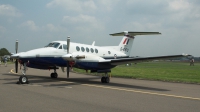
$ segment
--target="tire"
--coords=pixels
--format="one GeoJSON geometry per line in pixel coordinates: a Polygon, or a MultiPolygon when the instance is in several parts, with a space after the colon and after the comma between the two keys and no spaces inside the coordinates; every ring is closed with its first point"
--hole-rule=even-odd
{"type": "Polygon", "coordinates": [[[51,73],[50,77],[51,75],[51,78],[54,78],[54,73],[51,73]]]}
{"type": "Polygon", "coordinates": [[[57,78],[58,77],[57,73],[51,73],[51,78],[57,78]]]}
{"type": "Polygon", "coordinates": [[[19,81],[21,84],[25,84],[28,83],[28,78],[27,77],[23,75],[24,76],[20,76],[19,81]]]}
{"type": "Polygon", "coordinates": [[[58,76],[58,74],[56,73],[54,73],[54,78],[57,78],[58,76]]]}
{"type": "Polygon", "coordinates": [[[110,81],[110,77],[105,77],[105,83],[109,83],[110,81]]]}
{"type": "Polygon", "coordinates": [[[101,80],[102,83],[105,83],[106,79],[106,77],[102,77],[101,80]]]}

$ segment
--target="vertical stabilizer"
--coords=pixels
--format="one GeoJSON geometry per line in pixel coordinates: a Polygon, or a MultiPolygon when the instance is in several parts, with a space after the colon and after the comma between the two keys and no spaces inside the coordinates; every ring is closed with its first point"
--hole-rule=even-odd
{"type": "Polygon", "coordinates": [[[134,38],[136,38],[133,36],[140,35],[151,35],[162,34],[158,32],[133,32],[125,31],[123,32],[111,34],[109,35],[116,36],[124,36],[119,45],[118,48],[119,51],[122,52],[128,56],[130,56],[131,51],[133,43],[134,38]]]}
{"type": "Polygon", "coordinates": [[[133,43],[134,37],[131,38],[127,36],[124,36],[119,45],[118,46],[119,51],[122,52],[128,56],[130,56],[131,51],[133,43]]]}

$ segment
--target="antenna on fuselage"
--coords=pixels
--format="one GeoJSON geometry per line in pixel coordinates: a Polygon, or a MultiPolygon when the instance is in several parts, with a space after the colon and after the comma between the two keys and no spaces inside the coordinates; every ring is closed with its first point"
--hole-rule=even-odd
{"type": "Polygon", "coordinates": [[[93,41],[92,46],[96,45],[95,44],[95,41],[93,41]]]}

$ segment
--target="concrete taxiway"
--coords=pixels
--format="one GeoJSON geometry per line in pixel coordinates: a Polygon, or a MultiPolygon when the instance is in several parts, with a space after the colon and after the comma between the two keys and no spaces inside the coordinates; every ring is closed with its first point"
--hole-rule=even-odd
{"type": "Polygon", "coordinates": [[[74,73],[70,73],[70,77],[68,80],[66,77],[66,73],[62,73],[61,70],[57,70],[59,78],[55,79],[50,79],[50,74],[53,70],[50,71],[46,70],[40,70],[28,68],[27,75],[31,84],[16,84],[21,73],[14,74],[14,66],[15,65],[11,64],[6,67],[2,65],[0,67],[0,112],[23,111],[35,112],[36,111],[46,111],[50,112],[61,111],[96,111],[94,112],[103,111],[111,111],[120,112],[124,111],[149,112],[156,112],[160,111],[165,112],[173,111],[178,112],[200,112],[200,85],[190,84],[173,83],[156,81],[139,80],[120,78],[111,78],[111,82],[108,84],[100,82],[100,76],[93,76],[74,73]]]}

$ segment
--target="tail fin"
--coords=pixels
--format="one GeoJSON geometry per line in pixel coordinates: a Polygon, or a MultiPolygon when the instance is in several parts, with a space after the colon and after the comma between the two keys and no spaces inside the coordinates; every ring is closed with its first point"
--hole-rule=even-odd
{"type": "Polygon", "coordinates": [[[133,32],[125,31],[123,32],[111,34],[109,35],[116,36],[124,36],[119,45],[118,48],[119,51],[122,52],[128,56],[130,56],[131,51],[133,43],[134,38],[136,38],[133,36],[140,35],[149,35],[162,34],[158,32],[133,32]]]}

